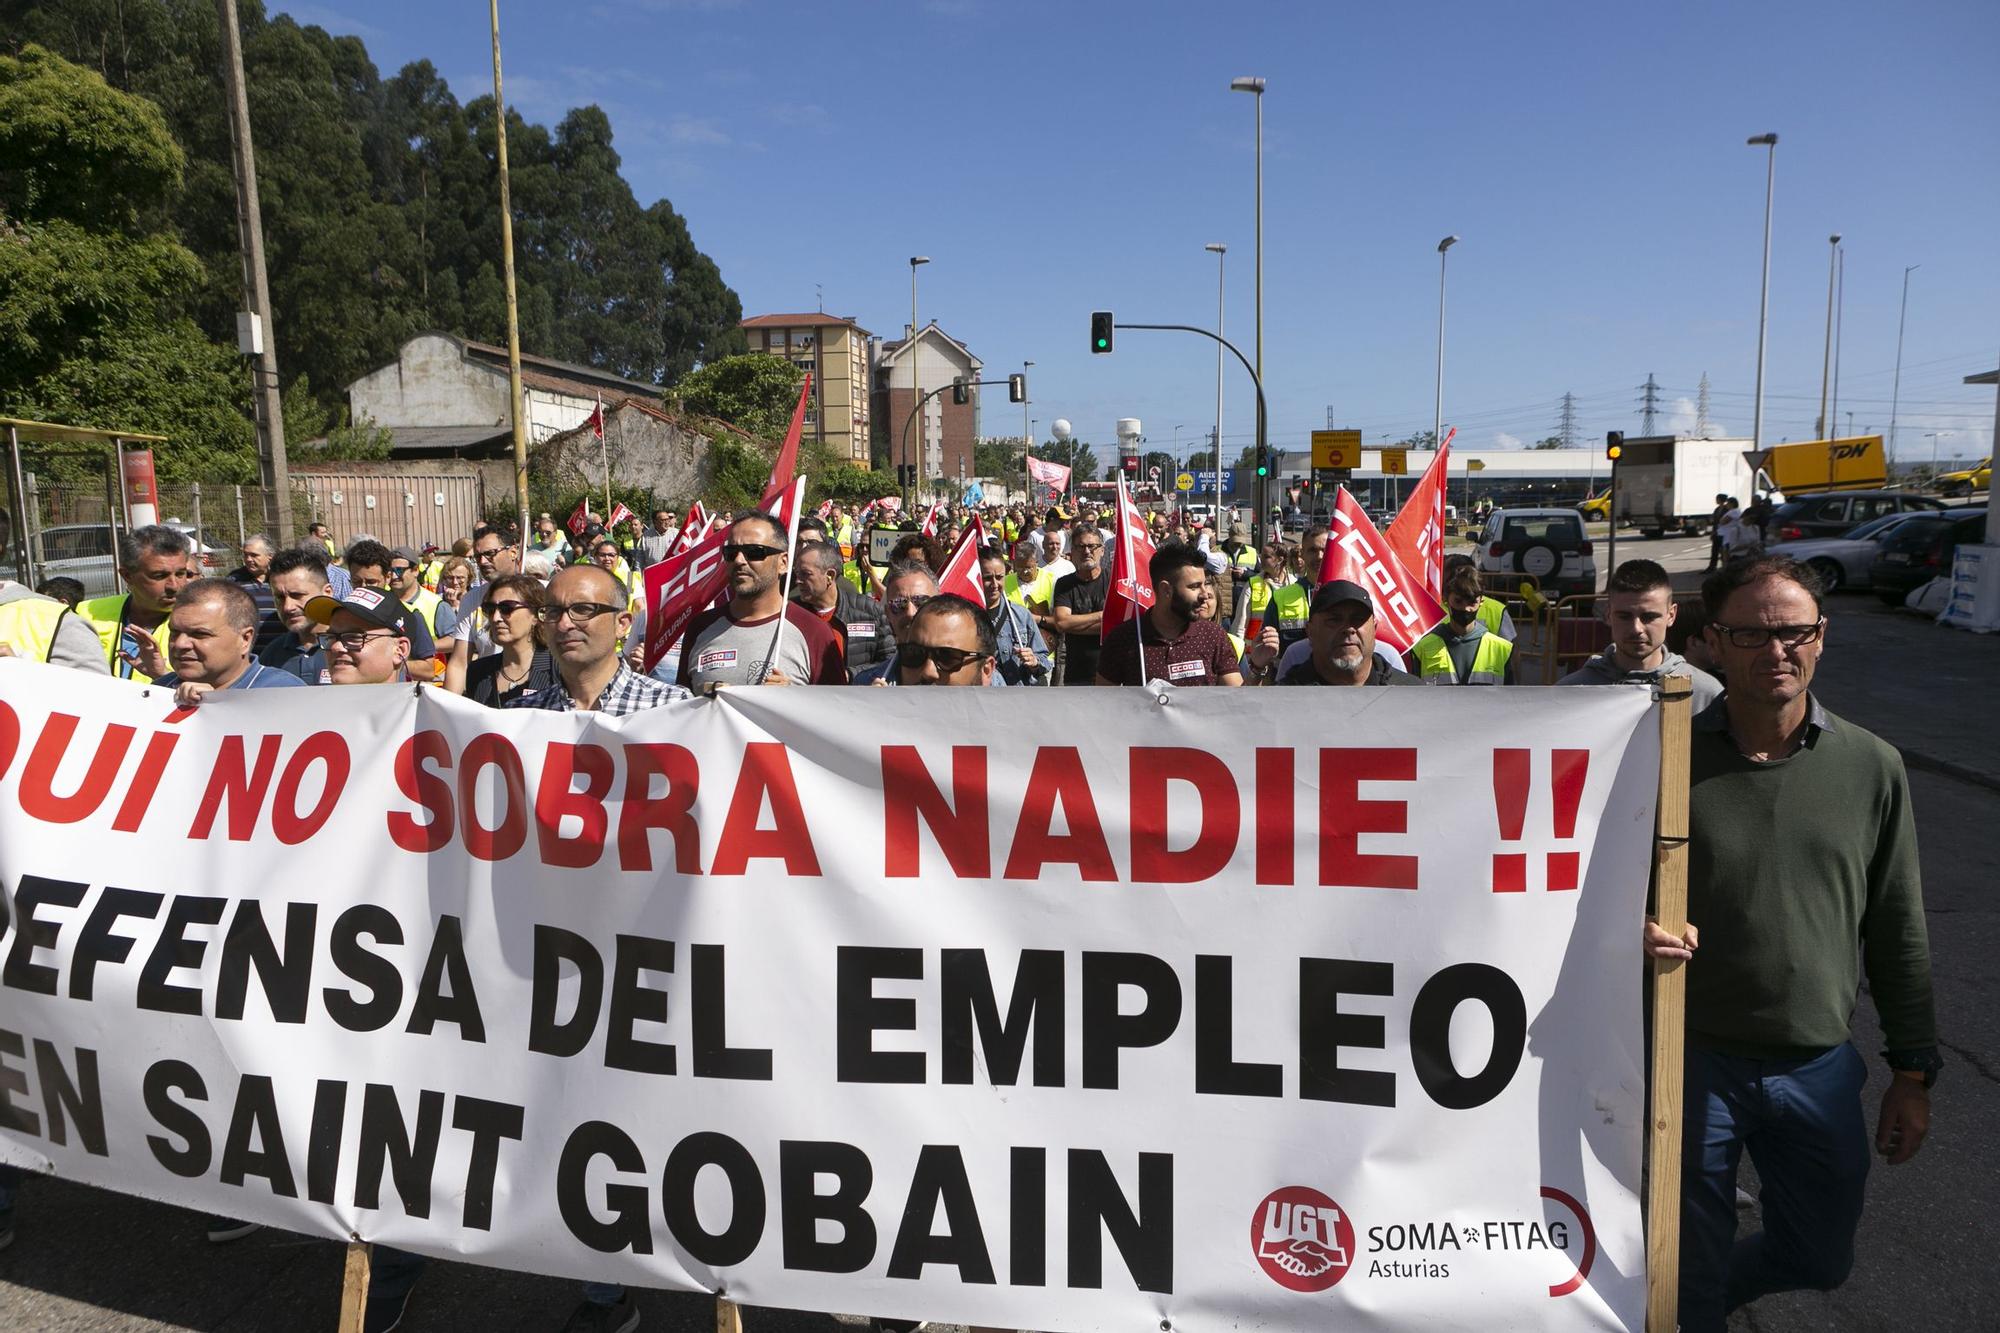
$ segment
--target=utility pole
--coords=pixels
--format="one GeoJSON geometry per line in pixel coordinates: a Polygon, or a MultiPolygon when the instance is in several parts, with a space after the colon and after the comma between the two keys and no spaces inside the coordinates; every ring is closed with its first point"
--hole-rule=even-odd
{"type": "Polygon", "coordinates": [[[1648,379],[1642,386],[1638,386],[1643,392],[1641,401],[1642,413],[1642,435],[1650,437],[1654,434],[1655,424],[1658,408],[1658,386],[1654,375],[1649,373],[1648,379]]]}
{"type": "Polygon", "coordinates": [[[1841,235],[1837,233],[1829,236],[1829,277],[1823,360],[1822,389],[1819,402],[1819,414],[1816,420],[1816,438],[1821,440],[1830,439],[1832,420],[1828,414],[1828,395],[1831,376],[1838,252],[1841,235]]]}
{"type": "Polygon", "coordinates": [[[524,407],[512,227],[505,103],[502,94],[501,52],[498,17],[498,0],[489,0],[503,253],[503,274],[506,304],[510,402],[518,516],[518,540],[525,543],[529,535],[528,443],[524,407]]]}
{"type": "Polygon", "coordinates": [[[239,339],[243,353],[253,357],[253,396],[259,433],[260,480],[264,493],[264,523],[284,547],[294,539],[289,473],[261,225],[261,216],[235,0],[217,0],[223,43],[223,70],[228,106],[243,266],[243,296],[248,318],[240,322],[239,339]]]}
{"type": "MultiPolygon", "coordinates": [[[[1892,391],[1892,411],[1888,445],[1888,460],[1893,464],[1897,456],[1896,450],[1901,371],[1910,273],[1921,265],[1910,265],[1904,269],[1901,303],[1899,310],[1898,339],[1894,381],[1892,391]]],[[[2000,439],[2000,431],[1996,431],[1996,439],[2000,439]]]]}
{"type": "Polygon", "coordinates": [[[1837,248],[1837,293],[1835,311],[1832,382],[1828,419],[1829,437],[1837,430],[1840,415],[1838,407],[1838,393],[1844,322],[1844,246],[1837,248]]]}
{"type": "Polygon", "coordinates": [[[1696,437],[1702,439],[1711,438],[1713,428],[1710,415],[1710,382],[1707,374],[1704,370],[1698,386],[1696,437]]]}
{"type": "Polygon", "coordinates": [[[1561,411],[1557,431],[1560,447],[1566,449],[1577,447],[1575,397],[1573,392],[1566,392],[1561,399],[1561,411]]]}

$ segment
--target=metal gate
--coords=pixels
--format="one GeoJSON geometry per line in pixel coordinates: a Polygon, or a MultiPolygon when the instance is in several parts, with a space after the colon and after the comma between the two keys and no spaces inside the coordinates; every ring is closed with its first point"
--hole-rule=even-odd
{"type": "Polygon", "coordinates": [[[427,541],[447,550],[457,538],[470,538],[484,516],[483,479],[476,473],[451,473],[413,468],[390,471],[293,471],[293,482],[305,491],[313,520],[326,523],[336,547],[343,548],[359,535],[368,535],[390,546],[407,545],[420,548],[427,541]]]}

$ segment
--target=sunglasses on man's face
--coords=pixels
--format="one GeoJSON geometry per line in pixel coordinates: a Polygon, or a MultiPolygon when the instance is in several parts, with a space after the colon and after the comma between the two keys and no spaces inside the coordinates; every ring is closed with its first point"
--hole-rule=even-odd
{"type": "Polygon", "coordinates": [[[743,543],[726,543],[721,549],[724,560],[729,561],[740,557],[751,563],[757,563],[783,553],[786,548],[761,544],[743,543]]]}
{"type": "Polygon", "coordinates": [[[972,662],[985,659],[986,654],[973,650],[965,650],[946,646],[906,645],[897,648],[898,668],[909,671],[919,671],[927,660],[943,675],[953,675],[972,662]]]}

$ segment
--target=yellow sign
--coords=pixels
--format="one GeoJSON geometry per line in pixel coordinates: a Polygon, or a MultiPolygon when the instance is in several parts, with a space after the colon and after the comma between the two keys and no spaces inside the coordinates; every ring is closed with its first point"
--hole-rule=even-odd
{"type": "Polygon", "coordinates": [[[1194,484],[1194,478],[1192,474],[1187,472],[1179,472],[1175,479],[1176,490],[1183,492],[1192,491],[1194,484]]]}
{"type": "Polygon", "coordinates": [[[1466,468],[1468,472],[1483,471],[1486,465],[1479,459],[1474,458],[1466,460],[1466,468]]]}
{"type": "Polygon", "coordinates": [[[1353,469],[1361,466],[1361,432],[1356,430],[1311,431],[1312,466],[1317,469],[1353,469]]]}
{"type": "Polygon", "coordinates": [[[1384,448],[1379,451],[1379,471],[1386,476],[1398,476],[1407,475],[1407,458],[1408,450],[1404,448],[1384,448]]]}

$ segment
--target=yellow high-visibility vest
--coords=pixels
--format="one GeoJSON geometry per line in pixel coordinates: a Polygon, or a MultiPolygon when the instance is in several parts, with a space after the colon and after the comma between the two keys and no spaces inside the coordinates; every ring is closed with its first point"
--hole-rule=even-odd
{"type": "Polygon", "coordinates": [[[0,644],[6,644],[17,657],[45,662],[49,660],[59,625],[68,608],[57,600],[37,596],[23,598],[0,605],[0,644]]]}
{"type": "MultiPolygon", "coordinates": [[[[95,630],[105,651],[111,674],[149,684],[153,678],[126,664],[119,655],[120,640],[127,623],[130,595],[122,594],[88,600],[79,604],[77,611],[95,630]]],[[[151,633],[163,656],[168,653],[169,621],[164,617],[151,633]]]]}
{"type": "MultiPolygon", "coordinates": [[[[1448,649],[1442,636],[1435,630],[1422,637],[1412,649],[1417,675],[1428,685],[1455,685],[1460,683],[1448,649]]],[[[1513,645],[1493,632],[1481,635],[1465,685],[1503,685],[1513,645]]]]}

